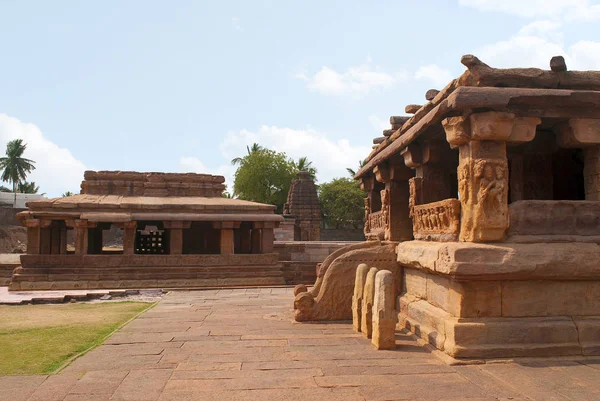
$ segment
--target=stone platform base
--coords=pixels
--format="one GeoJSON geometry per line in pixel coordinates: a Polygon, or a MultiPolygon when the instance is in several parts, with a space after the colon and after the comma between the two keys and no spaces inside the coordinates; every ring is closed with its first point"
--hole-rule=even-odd
{"type": "Polygon", "coordinates": [[[19,266],[18,264],[0,264],[0,286],[8,286],[11,280],[11,275],[12,277],[13,270],[19,266]]]}
{"type": "Polygon", "coordinates": [[[400,300],[402,310],[399,316],[400,327],[407,329],[454,358],[497,358],[539,356],[600,355],[600,316],[584,317],[557,316],[549,317],[514,318],[483,318],[461,319],[453,317],[448,313],[424,300],[410,302],[410,296],[403,296],[400,300]]]}
{"type": "Polygon", "coordinates": [[[278,259],[278,254],[237,255],[87,255],[83,256],[73,255],[23,255],[22,260],[22,267],[15,270],[9,287],[10,291],[29,290],[150,288],[200,288],[258,286],[273,286],[286,285],[278,259]]]}
{"type": "Polygon", "coordinates": [[[398,260],[403,267],[402,293],[399,299],[399,326],[411,331],[445,353],[456,358],[491,358],[584,355],[600,355],[600,246],[592,243],[486,244],[452,243],[435,243],[420,241],[400,243],[397,249],[398,260]]]}

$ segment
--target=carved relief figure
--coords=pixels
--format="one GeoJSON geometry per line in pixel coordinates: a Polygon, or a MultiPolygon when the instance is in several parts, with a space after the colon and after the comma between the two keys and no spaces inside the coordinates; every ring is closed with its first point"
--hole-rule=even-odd
{"type": "Polygon", "coordinates": [[[389,205],[390,201],[389,196],[389,190],[385,189],[380,192],[381,196],[382,208],[381,212],[383,225],[384,225],[383,229],[388,229],[389,227],[389,205]]]}
{"type": "Polygon", "coordinates": [[[458,183],[459,195],[461,202],[469,203],[468,179],[469,181],[468,166],[461,166],[459,169],[459,181],[458,183]]]}
{"type": "Polygon", "coordinates": [[[366,197],[364,200],[365,215],[364,222],[364,232],[365,236],[371,231],[370,222],[370,212],[371,208],[370,203],[370,198],[366,197]]]}
{"type": "Polygon", "coordinates": [[[475,165],[474,172],[476,177],[479,181],[476,194],[476,201],[474,217],[477,224],[481,229],[506,226],[507,220],[507,211],[506,200],[507,196],[506,173],[506,164],[485,160],[478,160],[475,165]]]}

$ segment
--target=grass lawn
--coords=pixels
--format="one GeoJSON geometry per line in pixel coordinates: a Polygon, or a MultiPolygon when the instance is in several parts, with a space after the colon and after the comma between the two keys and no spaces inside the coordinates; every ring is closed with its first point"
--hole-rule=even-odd
{"type": "Polygon", "coordinates": [[[82,303],[64,304],[8,306],[0,306],[0,375],[37,374],[51,373],[58,368],[69,358],[99,343],[109,334],[126,321],[152,305],[147,303],[131,302],[113,302],[89,304],[82,303]]]}

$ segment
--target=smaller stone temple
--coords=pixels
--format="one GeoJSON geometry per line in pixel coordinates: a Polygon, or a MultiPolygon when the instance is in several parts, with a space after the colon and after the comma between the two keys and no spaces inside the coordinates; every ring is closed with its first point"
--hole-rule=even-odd
{"type": "Polygon", "coordinates": [[[317,192],[314,182],[307,171],[302,171],[297,174],[297,178],[292,183],[288,195],[287,202],[284,206],[284,218],[288,219],[295,218],[294,231],[294,241],[320,241],[321,214],[317,192]]]}
{"type": "Polygon", "coordinates": [[[21,256],[21,267],[14,270],[10,286],[10,290],[83,289],[95,288],[210,287],[223,287],[241,285],[280,285],[285,284],[278,259],[278,254],[273,252],[273,231],[284,218],[274,213],[275,206],[222,197],[224,177],[203,174],[149,173],[118,171],[86,171],[79,195],[27,202],[29,210],[19,213],[17,217],[28,232],[28,246],[26,255],[21,256]],[[102,234],[112,227],[118,227],[122,232],[122,247],[107,247],[102,234]]]}
{"type": "Polygon", "coordinates": [[[366,297],[354,289],[358,265],[390,271],[397,283],[394,287],[399,328],[409,330],[453,358],[501,358],[547,356],[588,356],[600,354],[600,71],[569,71],[563,57],[552,57],[549,70],[530,68],[495,69],[470,54],[460,58],[466,70],[441,90],[428,90],[423,105],[408,104],[404,111],[410,115],[390,117],[391,128],[373,141],[375,146],[355,176],[367,196],[365,202],[365,234],[368,241],[336,250],[320,265],[314,287],[297,286],[294,304],[296,321],[341,320],[353,318],[353,295],[366,297]]]}

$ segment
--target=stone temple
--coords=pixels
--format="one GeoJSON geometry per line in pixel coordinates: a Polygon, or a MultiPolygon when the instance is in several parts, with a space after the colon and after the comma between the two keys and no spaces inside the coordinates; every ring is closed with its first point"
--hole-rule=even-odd
{"type": "Polygon", "coordinates": [[[147,173],[119,171],[86,171],[81,187],[81,194],[68,197],[27,202],[29,210],[20,213],[16,216],[27,229],[27,254],[21,257],[21,266],[14,271],[10,285],[10,290],[36,290],[49,289],[219,287],[257,285],[280,285],[284,283],[278,256],[273,250],[274,230],[284,218],[274,213],[275,206],[222,197],[225,177],[201,174],[147,173]],[[122,230],[123,244],[122,249],[114,249],[103,246],[103,234],[113,226],[122,230]],[[74,250],[68,247],[69,237],[73,238],[74,250]]]}
{"type": "Polygon", "coordinates": [[[297,321],[352,319],[354,291],[357,266],[362,263],[394,273],[398,327],[407,329],[454,358],[483,358],[529,356],[598,355],[600,351],[600,71],[568,71],[562,57],[552,58],[549,71],[531,68],[494,69],[470,54],[460,60],[467,70],[440,91],[428,90],[425,105],[408,105],[404,111],[411,116],[392,116],[390,129],[383,132],[355,177],[367,194],[365,202],[365,231],[368,241],[342,248],[330,255],[319,268],[314,287],[297,286],[294,307],[297,321]]]}

